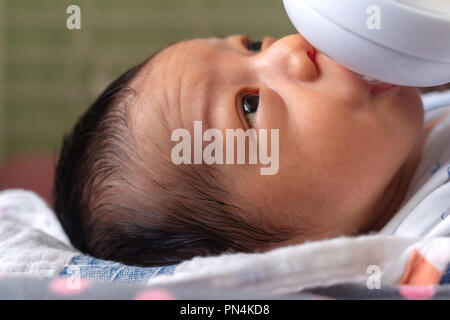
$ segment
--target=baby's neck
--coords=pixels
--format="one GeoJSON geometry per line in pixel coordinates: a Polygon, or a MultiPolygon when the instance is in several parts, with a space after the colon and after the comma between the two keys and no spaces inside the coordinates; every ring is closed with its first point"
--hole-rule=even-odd
{"type": "Polygon", "coordinates": [[[385,199],[385,205],[381,206],[381,210],[379,215],[372,227],[367,231],[380,231],[393,217],[400,209],[400,207],[405,199],[408,188],[421,160],[424,147],[427,139],[432,129],[442,121],[446,116],[450,116],[448,113],[430,122],[426,123],[421,136],[410,155],[402,167],[397,173],[386,190],[389,197],[385,199]]]}

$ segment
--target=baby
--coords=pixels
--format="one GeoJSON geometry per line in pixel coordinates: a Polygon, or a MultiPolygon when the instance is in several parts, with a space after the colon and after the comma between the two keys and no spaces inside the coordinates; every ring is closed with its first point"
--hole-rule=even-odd
{"type": "Polygon", "coordinates": [[[277,39],[266,37],[260,42],[254,42],[243,36],[189,40],[171,45],[125,73],[110,85],[79,120],[71,134],[65,137],[56,171],[54,195],[56,212],[72,243],[83,252],[101,258],[142,266],[170,265],[200,255],[209,255],[227,252],[263,252],[277,247],[345,235],[355,235],[381,231],[400,209],[420,160],[427,136],[444,116],[424,126],[424,110],[418,90],[414,88],[369,84],[312,47],[300,34],[277,39]],[[193,133],[194,121],[202,121],[203,130],[214,128],[223,132],[227,129],[279,129],[279,171],[272,175],[261,175],[260,164],[227,165],[223,164],[174,164],[170,156],[175,143],[171,138],[173,131],[183,127],[193,133]]]}

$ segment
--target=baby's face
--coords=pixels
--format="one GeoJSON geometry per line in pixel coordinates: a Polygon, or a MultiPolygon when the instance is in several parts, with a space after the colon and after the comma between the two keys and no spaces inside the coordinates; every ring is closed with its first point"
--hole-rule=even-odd
{"type": "Polygon", "coordinates": [[[263,39],[261,50],[256,52],[248,50],[245,37],[239,36],[184,41],[165,49],[144,69],[142,74],[135,82],[139,95],[132,114],[138,138],[144,143],[151,136],[170,146],[175,145],[170,140],[170,134],[156,134],[157,130],[184,128],[191,130],[195,120],[203,121],[203,129],[216,128],[221,130],[252,127],[256,129],[279,129],[279,172],[275,175],[260,175],[260,165],[226,165],[218,166],[226,178],[222,182],[246,211],[255,212],[278,224],[310,230],[308,237],[312,239],[353,232],[369,227],[381,202],[399,191],[393,187],[395,179],[416,145],[423,128],[423,107],[418,91],[414,88],[398,87],[383,92],[373,92],[367,83],[315,49],[299,34],[277,39],[268,37],[263,39]],[[250,94],[259,96],[254,122],[249,123],[243,109],[242,99],[250,94]]]}

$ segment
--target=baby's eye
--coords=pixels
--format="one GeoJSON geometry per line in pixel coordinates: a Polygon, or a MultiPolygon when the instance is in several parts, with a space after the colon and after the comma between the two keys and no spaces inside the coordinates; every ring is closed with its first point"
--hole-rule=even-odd
{"type": "Polygon", "coordinates": [[[261,41],[255,42],[251,40],[247,39],[246,40],[246,46],[248,50],[252,52],[256,52],[256,53],[261,51],[262,46],[262,42],[261,41]]]}
{"type": "Polygon", "coordinates": [[[251,94],[244,96],[242,99],[242,105],[244,113],[251,128],[252,127],[253,127],[255,117],[259,104],[259,95],[257,94],[251,94]]]}

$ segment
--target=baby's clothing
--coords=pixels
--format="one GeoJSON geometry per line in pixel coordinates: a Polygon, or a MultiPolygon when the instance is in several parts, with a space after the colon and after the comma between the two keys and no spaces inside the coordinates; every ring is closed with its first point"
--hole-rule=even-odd
{"type": "MultiPolygon", "coordinates": [[[[450,236],[450,113],[437,125],[431,131],[425,143],[421,160],[410,184],[400,210],[395,215],[380,232],[381,234],[408,237],[441,237],[450,236]]],[[[448,100],[450,96],[450,90],[443,94],[441,100],[447,105],[439,105],[436,99],[427,99],[434,104],[429,106],[424,98],[425,108],[425,123],[429,122],[450,111],[448,100]]]]}

